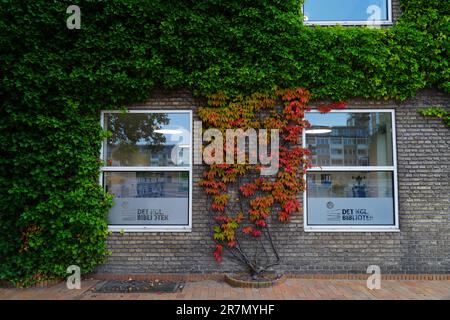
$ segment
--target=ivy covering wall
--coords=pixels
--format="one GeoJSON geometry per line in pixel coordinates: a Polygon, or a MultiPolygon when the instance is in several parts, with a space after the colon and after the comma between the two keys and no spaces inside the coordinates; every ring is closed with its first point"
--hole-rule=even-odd
{"type": "Polygon", "coordinates": [[[279,88],[305,87],[317,98],[341,100],[353,97],[403,100],[414,95],[417,90],[426,87],[436,87],[449,92],[449,54],[450,2],[435,0],[401,0],[403,15],[394,27],[379,29],[359,27],[307,27],[302,25],[301,0],[228,0],[187,0],[179,1],[137,0],[21,1],[5,0],[0,2],[0,240],[0,280],[10,281],[17,285],[28,285],[42,279],[65,276],[67,266],[74,264],[79,265],[83,273],[90,272],[105,257],[107,232],[106,215],[112,201],[98,185],[100,141],[104,135],[99,124],[99,110],[116,108],[148,99],[152,89],[185,87],[202,96],[221,91],[230,96],[255,92],[267,92],[279,88]],[[71,30],[66,28],[66,7],[76,3],[81,9],[81,30],[71,30]]]}

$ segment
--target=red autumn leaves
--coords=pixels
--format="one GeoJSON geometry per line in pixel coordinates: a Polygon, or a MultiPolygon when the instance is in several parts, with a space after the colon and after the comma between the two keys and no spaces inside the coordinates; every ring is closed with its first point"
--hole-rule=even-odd
{"type": "Polygon", "coordinates": [[[213,254],[213,255],[216,260],[216,261],[220,263],[222,260],[222,254],[223,246],[219,244],[215,246],[217,247],[216,248],[213,254]]]}
{"type": "Polygon", "coordinates": [[[340,109],[345,109],[346,107],[346,103],[344,102],[334,102],[334,103],[322,105],[319,105],[317,108],[318,111],[322,113],[327,113],[335,109],[339,110],[340,109]]]}
{"type": "MultiPolygon", "coordinates": [[[[204,179],[200,183],[212,200],[211,209],[218,214],[213,218],[217,224],[214,228],[214,238],[217,244],[213,255],[217,262],[221,262],[224,248],[232,249],[239,248],[238,238],[244,236],[255,238],[261,237],[269,224],[269,219],[272,213],[276,213],[278,221],[285,222],[290,221],[292,214],[300,212],[301,208],[299,197],[305,188],[304,172],[312,166],[306,157],[310,152],[300,146],[302,130],[310,126],[305,117],[305,112],[310,110],[307,105],[311,96],[309,92],[301,87],[293,90],[280,90],[275,95],[286,104],[283,108],[276,107],[276,97],[256,93],[247,98],[241,98],[231,101],[222,94],[211,96],[209,100],[210,107],[199,109],[199,116],[203,122],[212,127],[222,130],[234,128],[240,128],[244,129],[253,128],[280,129],[280,150],[271,150],[272,154],[278,153],[280,167],[276,175],[268,177],[262,176],[250,180],[248,174],[254,174],[260,165],[238,164],[240,165],[220,164],[210,165],[203,175],[204,179]],[[231,197],[230,188],[237,185],[238,189],[237,203],[246,203],[246,208],[235,213],[235,206],[228,207],[231,197]],[[247,182],[239,185],[240,179],[245,177],[247,182]]],[[[320,105],[317,109],[323,113],[336,109],[345,109],[345,102],[337,102],[327,105],[320,105]]]]}
{"type": "Polygon", "coordinates": [[[250,183],[242,185],[239,189],[241,192],[245,197],[249,197],[253,195],[257,189],[257,185],[252,183],[250,183]]]}

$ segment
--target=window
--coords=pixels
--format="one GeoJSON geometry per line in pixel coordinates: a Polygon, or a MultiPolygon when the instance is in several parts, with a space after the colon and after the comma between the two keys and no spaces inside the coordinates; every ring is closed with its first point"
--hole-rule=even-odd
{"type": "Polygon", "coordinates": [[[102,127],[109,132],[109,137],[103,142],[101,156],[104,164],[101,170],[101,183],[105,190],[114,196],[114,204],[108,215],[108,223],[111,231],[189,231],[191,226],[192,172],[191,146],[192,136],[191,131],[192,115],[191,111],[165,111],[131,110],[126,113],[119,111],[102,111],[101,116],[102,127]]]}
{"type": "Polygon", "coordinates": [[[303,12],[305,24],[333,25],[338,24],[363,25],[372,24],[376,25],[387,24],[391,24],[392,20],[391,16],[392,12],[391,0],[305,0],[303,7],[303,12]]]}
{"type": "Polygon", "coordinates": [[[330,143],[335,144],[342,144],[342,138],[332,138],[331,140],[332,142],[330,143]]]}
{"type": "Polygon", "coordinates": [[[328,145],[329,143],[329,139],[327,138],[320,138],[320,136],[317,140],[317,144],[320,145],[328,145]]]}
{"type": "Polygon", "coordinates": [[[353,145],[354,143],[352,138],[344,138],[344,144],[347,145],[353,145]]]}
{"type": "Polygon", "coordinates": [[[306,118],[311,124],[311,128],[305,129],[303,137],[304,147],[311,149],[311,160],[313,167],[306,173],[307,187],[304,193],[305,231],[398,231],[397,171],[396,164],[394,110],[337,110],[326,114],[313,111],[306,114],[306,118]],[[330,137],[342,138],[345,143],[341,146],[334,145],[330,154],[318,157],[309,142],[314,141],[313,136],[318,140],[326,140],[330,137]]]}

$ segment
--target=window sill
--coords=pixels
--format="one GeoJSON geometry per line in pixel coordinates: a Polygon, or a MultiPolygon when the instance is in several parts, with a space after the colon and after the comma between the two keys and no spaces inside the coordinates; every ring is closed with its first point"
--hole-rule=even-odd
{"type": "Polygon", "coordinates": [[[384,26],[392,26],[393,22],[392,21],[388,21],[380,22],[376,24],[368,24],[367,21],[317,21],[313,22],[304,22],[303,24],[306,26],[358,26],[369,26],[373,27],[384,26]]]}
{"type": "Polygon", "coordinates": [[[396,232],[400,232],[399,228],[394,226],[390,227],[368,227],[354,226],[356,227],[349,226],[345,226],[321,227],[323,226],[319,227],[315,226],[313,227],[309,226],[311,227],[304,227],[304,231],[307,232],[375,232],[379,233],[386,232],[384,233],[396,232]]]}
{"type": "Polygon", "coordinates": [[[125,233],[134,232],[185,232],[187,233],[192,232],[192,228],[189,226],[108,226],[108,230],[112,232],[127,232],[125,233]]]}

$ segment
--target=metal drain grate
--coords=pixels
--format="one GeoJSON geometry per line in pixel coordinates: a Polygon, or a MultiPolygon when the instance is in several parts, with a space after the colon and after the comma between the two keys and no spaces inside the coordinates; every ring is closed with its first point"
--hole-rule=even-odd
{"type": "Polygon", "coordinates": [[[178,291],[182,291],[185,284],[181,282],[163,281],[165,282],[142,281],[133,280],[129,281],[110,280],[105,282],[98,285],[94,288],[93,292],[100,293],[174,293],[178,291]]]}

